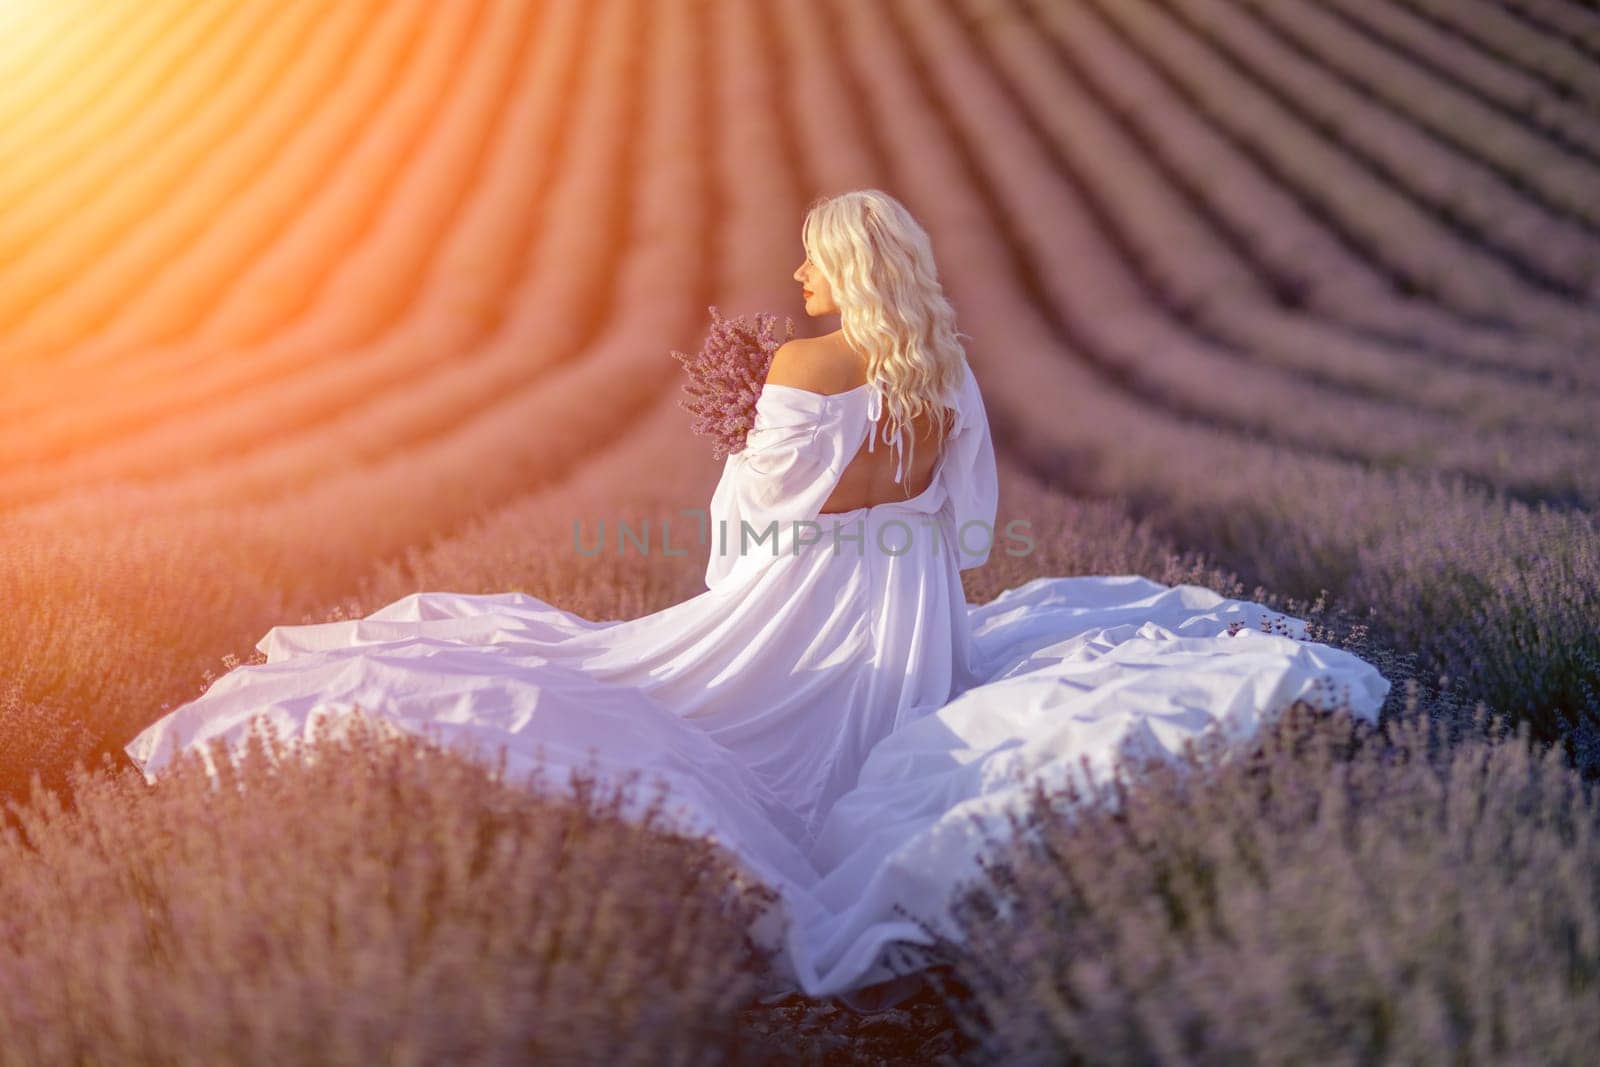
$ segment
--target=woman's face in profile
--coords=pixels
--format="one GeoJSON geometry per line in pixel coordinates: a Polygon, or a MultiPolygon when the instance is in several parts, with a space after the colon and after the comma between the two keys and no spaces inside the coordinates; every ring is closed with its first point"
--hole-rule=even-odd
{"type": "Polygon", "coordinates": [[[830,286],[827,280],[807,255],[801,266],[794,272],[793,277],[801,286],[806,314],[814,317],[827,314],[838,313],[839,309],[834,301],[830,286]]]}

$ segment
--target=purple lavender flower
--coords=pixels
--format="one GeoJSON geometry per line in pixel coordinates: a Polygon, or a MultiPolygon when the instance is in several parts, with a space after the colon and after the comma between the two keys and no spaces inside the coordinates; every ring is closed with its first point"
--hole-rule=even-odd
{"type": "Polygon", "coordinates": [[[673,349],[670,354],[684,365],[690,380],[683,388],[690,398],[678,404],[693,415],[692,432],[713,438],[714,459],[742,451],[755,417],[755,408],[773,355],[779,345],[795,336],[794,320],[785,317],[785,334],[781,339],[775,334],[776,314],[756,313],[753,323],[744,316],[724,317],[714,304],[709,309],[713,320],[700,350],[694,356],[673,349]]]}

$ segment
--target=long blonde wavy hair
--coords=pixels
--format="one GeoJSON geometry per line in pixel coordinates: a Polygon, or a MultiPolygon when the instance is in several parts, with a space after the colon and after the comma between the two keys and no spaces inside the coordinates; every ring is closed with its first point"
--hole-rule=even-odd
{"type": "Polygon", "coordinates": [[[801,240],[808,256],[828,281],[840,311],[842,334],[852,349],[866,356],[868,379],[882,383],[888,425],[883,432],[886,443],[901,428],[913,455],[916,442],[908,427],[923,410],[939,414],[939,438],[942,442],[954,413],[943,405],[943,395],[960,387],[965,375],[966,353],[959,339],[967,336],[956,329],[954,311],[940,284],[928,233],[896,198],[878,189],[861,189],[815,199],[806,211],[801,240]]]}

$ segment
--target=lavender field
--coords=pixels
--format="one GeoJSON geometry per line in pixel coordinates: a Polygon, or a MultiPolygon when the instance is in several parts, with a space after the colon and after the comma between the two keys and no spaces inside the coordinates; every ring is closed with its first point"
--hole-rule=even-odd
{"type": "Polygon", "coordinates": [[[1585,1062],[1600,1034],[1600,429],[1600,5],[1584,0],[764,0],[0,0],[0,604],[0,796],[0,1063],[109,1062],[1585,1062]],[[1376,663],[1395,684],[1378,729],[1297,708],[1243,761],[1197,752],[1190,768],[1129,768],[1115,797],[1038,797],[1039,844],[997,849],[992,882],[964,902],[971,936],[938,971],[942,991],[873,1020],[802,998],[762,1000],[765,963],[741,932],[759,892],[703,843],[618,819],[605,796],[534,797],[443,750],[361,734],[275,771],[258,758],[234,770],[243,791],[212,796],[194,767],[150,788],[120,757],[133,735],[243,661],[270,626],[360,616],[415,590],[524,591],[594,619],[640,616],[703,590],[704,549],[677,556],[574,552],[573,521],[659,519],[705,505],[722,466],[689,430],[673,351],[697,348],[711,307],[791,316],[810,335],[792,283],[804,207],[815,195],[867,186],[891,191],[927,225],[989,412],[1001,465],[1000,521],[1030,520],[1037,550],[963,574],[973,604],[1038,575],[1139,574],[1271,603],[1376,663]]]}

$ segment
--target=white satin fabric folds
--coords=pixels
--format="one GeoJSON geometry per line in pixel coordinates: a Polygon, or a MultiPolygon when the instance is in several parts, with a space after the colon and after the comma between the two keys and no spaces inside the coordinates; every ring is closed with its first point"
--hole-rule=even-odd
{"type": "Polygon", "coordinates": [[[238,667],[140,733],[125,749],[152,780],[178,753],[213,739],[242,749],[254,716],[291,739],[358,706],[390,728],[424,734],[492,759],[503,751],[512,777],[541,766],[546,787],[560,788],[568,769],[588,767],[619,776],[634,771],[668,789],[681,827],[711,836],[779,894],[755,934],[775,949],[789,983],[811,995],[845,994],[896,977],[899,945],[928,941],[901,908],[955,937],[946,909],[953,889],[979,876],[984,833],[1004,834],[1007,811],[1023,811],[1033,779],[1059,784],[1084,772],[1103,774],[1120,754],[1175,758],[1185,741],[1212,730],[1243,739],[1294,700],[1337,692],[1360,714],[1375,717],[1390,684],[1365,660],[1304,638],[1304,623],[1196,586],[1167,586],[1133,575],[1036,578],[978,606],[965,601],[959,570],[984,563],[996,541],[996,461],[978,385],[970,369],[949,397],[957,417],[928,490],[908,499],[824,516],[818,511],[883,410],[876,383],[832,396],[767,385],[745,449],[728,457],[708,510],[706,592],[637,620],[590,621],[525,593],[415,592],[356,620],[274,627],[257,643],[267,662],[238,667]],[[742,522],[767,537],[740,542],[742,522]]]}

